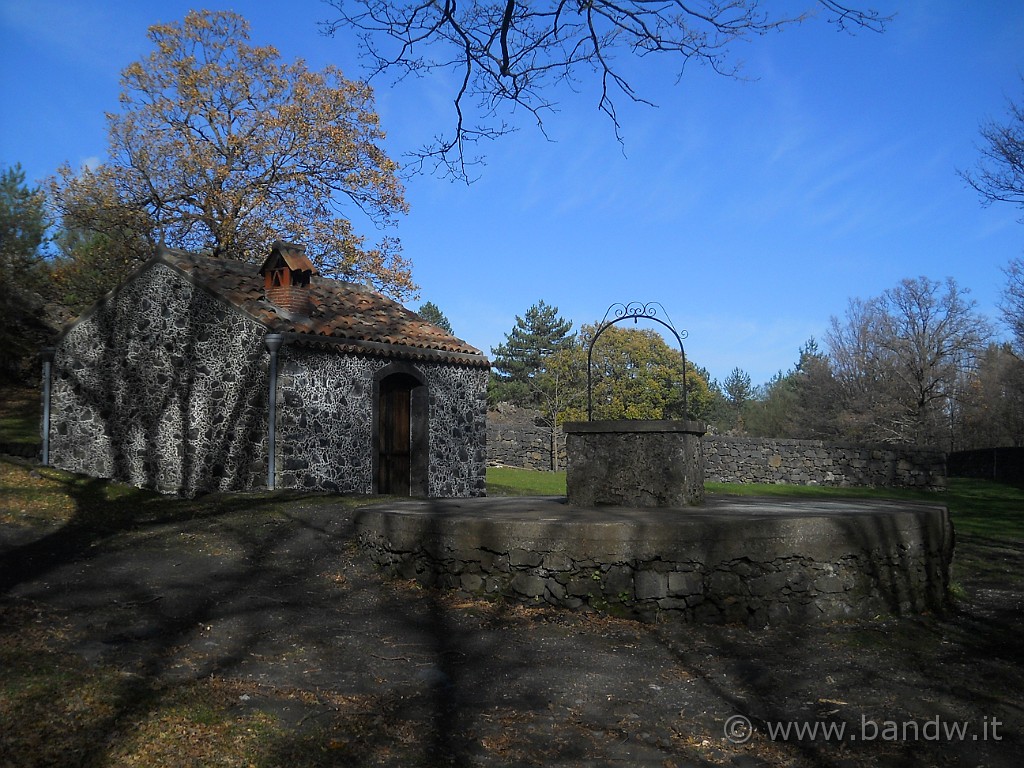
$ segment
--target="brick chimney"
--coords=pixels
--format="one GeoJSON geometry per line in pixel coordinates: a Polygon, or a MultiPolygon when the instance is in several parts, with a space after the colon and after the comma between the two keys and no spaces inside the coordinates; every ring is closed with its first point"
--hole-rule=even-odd
{"type": "Polygon", "coordinates": [[[265,298],[276,306],[291,313],[308,316],[312,313],[314,306],[309,287],[311,277],[316,273],[316,269],[305,254],[305,246],[297,244],[289,243],[278,240],[273,243],[270,254],[258,272],[264,277],[265,298]]]}

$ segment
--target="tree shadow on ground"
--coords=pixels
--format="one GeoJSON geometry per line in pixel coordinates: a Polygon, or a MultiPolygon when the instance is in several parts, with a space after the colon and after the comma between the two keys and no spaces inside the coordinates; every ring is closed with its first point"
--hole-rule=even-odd
{"type": "MultiPolygon", "coordinates": [[[[7,735],[43,734],[54,724],[59,732],[50,733],[64,757],[82,765],[105,764],[112,743],[166,704],[168,696],[177,688],[228,671],[251,654],[256,641],[280,628],[266,620],[266,605],[258,596],[287,603],[296,596],[288,590],[311,579],[317,564],[307,558],[278,556],[290,537],[302,535],[274,512],[279,505],[301,503],[304,497],[293,495],[220,495],[185,501],[44,469],[74,506],[63,522],[3,537],[0,582],[7,637],[50,619],[67,628],[56,631],[56,642],[43,644],[41,651],[60,649],[105,669],[111,665],[124,672],[102,680],[103,704],[75,721],[80,729],[65,729],[66,722],[16,722],[17,710],[7,718],[7,735]],[[212,627],[225,624],[231,628],[230,637],[218,638],[213,652],[205,652],[212,627]],[[274,591],[284,588],[287,594],[275,598],[274,591]]],[[[32,680],[47,673],[37,669],[7,669],[5,689],[26,694],[21,705],[33,699],[32,680]]],[[[53,656],[48,685],[58,685],[66,673],[82,678],[76,665],[53,656]]],[[[29,718],[39,710],[31,705],[23,710],[29,718]]]]}
{"type": "MultiPolygon", "coordinates": [[[[218,495],[184,502],[120,487],[69,477],[75,510],[62,527],[6,539],[0,569],[4,576],[2,650],[14,634],[29,638],[44,625],[51,631],[2,673],[5,708],[4,752],[32,757],[25,765],[142,763],[146,749],[153,765],[198,751],[205,741],[257,766],[394,765],[834,765],[1014,765],[1020,730],[1021,652],[1018,646],[1024,553],[1014,544],[1004,566],[965,586],[972,597],[1016,577],[1015,597],[970,602],[953,615],[756,631],[742,627],[647,624],[604,616],[476,599],[384,575],[371,566],[356,537],[353,502],[336,496],[218,495]],[[861,715],[881,721],[936,716],[977,723],[987,713],[1018,725],[1003,743],[846,743],[765,737],[768,722],[843,722],[859,728],[861,715]],[[758,729],[746,745],[726,741],[722,726],[732,714],[744,715],[758,729]],[[51,660],[59,673],[47,677],[40,668],[51,660]]],[[[966,541],[967,559],[992,563],[996,546],[966,541]]]]}

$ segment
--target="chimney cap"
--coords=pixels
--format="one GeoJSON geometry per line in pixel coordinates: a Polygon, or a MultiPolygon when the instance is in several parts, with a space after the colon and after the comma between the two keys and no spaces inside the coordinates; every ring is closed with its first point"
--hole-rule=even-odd
{"type": "Polygon", "coordinates": [[[280,269],[282,264],[294,272],[307,272],[311,275],[318,274],[316,268],[305,254],[305,246],[301,244],[290,243],[277,239],[271,246],[271,252],[263,263],[259,271],[259,275],[265,275],[268,271],[280,269]]]}

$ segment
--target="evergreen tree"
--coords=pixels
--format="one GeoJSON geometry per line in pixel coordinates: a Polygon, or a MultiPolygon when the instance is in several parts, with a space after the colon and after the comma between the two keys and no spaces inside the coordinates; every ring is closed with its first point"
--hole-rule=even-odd
{"type": "Polygon", "coordinates": [[[800,439],[835,439],[841,437],[838,413],[841,402],[841,394],[834,376],[829,357],[820,350],[813,336],[800,350],[800,356],[791,378],[795,399],[789,421],[788,436],[800,439]]]}
{"type": "Polygon", "coordinates": [[[745,433],[757,437],[789,437],[793,414],[796,404],[797,396],[794,384],[794,371],[786,373],[780,370],[772,379],[757,388],[754,400],[745,411],[744,419],[745,433]]]}
{"type": "Polygon", "coordinates": [[[137,255],[146,252],[146,242],[127,230],[103,234],[68,226],[69,219],[65,218],[65,226],[55,236],[56,253],[51,263],[51,292],[56,300],[74,312],[81,312],[122,282],[142,263],[137,255]]]}
{"type": "Polygon", "coordinates": [[[12,167],[0,169],[0,275],[0,308],[4,321],[0,326],[0,381],[26,381],[35,369],[35,354],[54,332],[47,318],[43,299],[39,294],[45,290],[47,283],[47,268],[44,251],[48,221],[45,211],[45,198],[41,190],[27,186],[25,172],[18,163],[12,167]]]}
{"type": "Polygon", "coordinates": [[[721,414],[724,418],[723,427],[741,434],[744,430],[744,411],[754,395],[754,389],[750,375],[738,367],[734,367],[721,386],[721,394],[724,401],[721,414]]]}
{"type": "Polygon", "coordinates": [[[419,307],[417,313],[425,320],[441,328],[450,334],[453,334],[453,330],[449,320],[437,305],[432,302],[428,301],[419,307]]]}
{"type": "Polygon", "coordinates": [[[572,323],[559,316],[557,307],[548,305],[542,300],[530,307],[524,317],[517,316],[515,326],[506,336],[506,342],[491,350],[493,372],[489,390],[490,403],[506,402],[523,407],[538,407],[542,402],[542,396],[538,389],[537,377],[544,373],[547,361],[553,354],[568,347],[573,342],[572,323]]]}
{"type": "Polygon", "coordinates": [[[0,171],[0,267],[8,277],[4,284],[16,282],[24,287],[26,280],[32,282],[31,288],[38,288],[38,273],[43,261],[43,247],[46,241],[48,222],[45,210],[45,196],[39,188],[30,188],[26,182],[26,175],[19,163],[0,171]],[[15,282],[9,278],[17,276],[15,282]]]}

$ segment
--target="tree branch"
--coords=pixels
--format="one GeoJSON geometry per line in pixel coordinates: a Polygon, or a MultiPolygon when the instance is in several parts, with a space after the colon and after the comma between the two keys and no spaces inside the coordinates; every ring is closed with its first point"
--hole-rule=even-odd
{"type": "MultiPolygon", "coordinates": [[[[505,122],[492,123],[502,105],[526,110],[543,131],[543,116],[555,108],[553,88],[561,81],[580,82],[582,72],[597,73],[597,107],[610,119],[617,138],[622,138],[614,97],[621,95],[636,103],[654,104],[638,93],[614,63],[615,54],[623,50],[637,57],[659,54],[684,66],[691,60],[701,61],[723,76],[736,77],[738,65],[729,65],[727,55],[732,42],[804,21],[808,14],[775,18],[759,10],[757,0],[691,0],[540,0],[528,3],[511,0],[467,0],[457,6],[455,0],[398,2],[386,0],[326,0],[337,12],[337,19],[320,23],[323,33],[330,36],[345,28],[356,32],[364,56],[370,60],[370,79],[391,71],[399,82],[410,74],[423,75],[439,70],[456,70],[462,74],[454,100],[455,128],[414,154],[420,167],[433,157],[436,169],[467,181],[466,144],[505,135],[512,130],[505,122]],[[469,99],[476,99],[484,123],[471,126],[466,109],[469,99]]],[[[840,28],[881,32],[890,17],[873,10],[859,10],[836,0],[816,0],[840,28]]]]}

